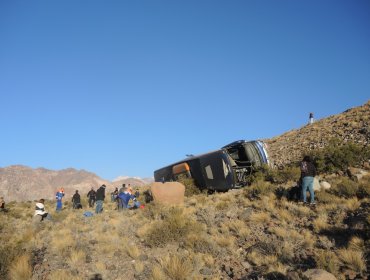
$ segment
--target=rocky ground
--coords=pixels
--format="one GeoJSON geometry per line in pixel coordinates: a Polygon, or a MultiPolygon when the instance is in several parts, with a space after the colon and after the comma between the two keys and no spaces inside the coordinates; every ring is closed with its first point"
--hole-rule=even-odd
{"type": "Polygon", "coordinates": [[[311,125],[306,125],[299,129],[295,129],[273,138],[264,140],[268,146],[268,152],[275,166],[282,166],[289,163],[298,161],[302,158],[302,154],[307,151],[320,149],[328,145],[330,139],[335,138],[339,139],[342,143],[351,142],[365,146],[370,144],[370,100],[367,103],[361,106],[350,109],[340,114],[334,115],[324,119],[318,120],[311,125]]]}
{"type": "MultiPolygon", "coordinates": [[[[2,213],[1,234],[1,255],[8,254],[7,260],[1,259],[1,279],[28,279],[13,277],[28,269],[30,278],[35,279],[229,279],[320,279],[304,276],[318,272],[325,279],[367,279],[369,275],[369,197],[342,198],[333,191],[322,191],[317,193],[318,205],[310,207],[287,199],[285,190],[291,185],[273,186],[266,182],[261,182],[249,188],[210,195],[202,194],[186,198],[184,206],[166,207],[150,203],[143,209],[121,212],[116,211],[114,203],[106,201],[103,214],[86,217],[82,214],[88,209],[74,210],[67,204],[61,213],[55,213],[53,203],[46,204],[53,217],[52,222],[32,223],[33,202],[9,204],[9,213],[2,213]],[[22,255],[27,257],[28,266],[20,261],[22,255]]],[[[368,187],[370,180],[365,175],[357,184],[368,187]]],[[[332,182],[334,191],[337,183],[332,182]]]]}

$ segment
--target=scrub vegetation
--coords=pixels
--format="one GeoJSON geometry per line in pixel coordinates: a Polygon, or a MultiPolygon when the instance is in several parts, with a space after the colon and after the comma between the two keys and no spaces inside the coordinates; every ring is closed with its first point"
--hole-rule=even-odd
{"type": "Polygon", "coordinates": [[[195,189],[191,181],[183,182],[189,189],[183,206],[166,206],[150,203],[141,209],[117,213],[114,202],[105,201],[102,215],[83,217],[88,202],[83,199],[84,210],[75,210],[67,203],[59,214],[54,211],[54,201],[46,201],[46,208],[52,216],[52,221],[32,222],[35,202],[7,203],[9,212],[1,213],[0,234],[0,279],[28,280],[33,279],[155,279],[285,279],[294,272],[300,278],[307,269],[320,268],[333,274],[339,279],[365,279],[369,277],[370,219],[370,176],[366,175],[356,180],[347,176],[343,169],[350,165],[359,166],[364,162],[363,157],[352,158],[353,153],[360,153],[354,146],[330,148],[314,154],[323,164],[319,171],[326,176],[332,187],[316,193],[317,204],[314,208],[299,204],[289,197],[289,190],[299,178],[299,169],[294,165],[278,170],[262,169],[255,173],[248,187],[223,193],[208,194],[195,189]],[[325,168],[329,159],[333,166],[325,168]],[[344,163],[344,157],[352,160],[344,163]]]}

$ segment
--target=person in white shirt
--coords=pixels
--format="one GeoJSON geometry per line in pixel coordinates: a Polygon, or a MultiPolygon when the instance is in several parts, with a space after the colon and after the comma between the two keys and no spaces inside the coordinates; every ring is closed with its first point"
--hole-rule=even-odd
{"type": "Polygon", "coordinates": [[[37,215],[41,216],[41,220],[39,221],[43,221],[45,219],[51,220],[51,215],[47,212],[45,211],[44,200],[45,199],[40,199],[39,202],[36,203],[35,212],[34,216],[38,216],[37,215]]]}

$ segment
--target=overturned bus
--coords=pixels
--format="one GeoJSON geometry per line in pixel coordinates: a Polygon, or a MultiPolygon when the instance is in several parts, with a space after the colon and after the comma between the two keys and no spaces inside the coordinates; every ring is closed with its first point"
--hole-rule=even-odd
{"type": "Polygon", "coordinates": [[[195,184],[201,189],[206,189],[214,191],[226,191],[233,188],[239,188],[244,186],[248,183],[248,178],[255,168],[259,167],[266,164],[269,165],[269,160],[265,144],[261,141],[251,141],[239,140],[231,143],[215,151],[199,155],[190,157],[154,171],[154,178],[156,182],[162,182],[175,181],[184,176],[193,179],[195,184]]]}

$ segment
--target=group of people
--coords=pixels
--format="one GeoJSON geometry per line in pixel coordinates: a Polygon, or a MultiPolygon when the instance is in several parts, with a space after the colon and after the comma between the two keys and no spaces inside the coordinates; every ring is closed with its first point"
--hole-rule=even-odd
{"type": "MultiPolygon", "coordinates": [[[[124,183],[120,190],[116,188],[114,197],[113,201],[117,203],[117,210],[132,209],[139,208],[140,204],[137,199],[139,192],[133,193],[132,187],[127,187],[124,183]],[[132,199],[132,205],[129,204],[132,199]]],[[[105,192],[106,186],[104,184],[95,191],[93,187],[91,189],[87,194],[89,206],[91,208],[95,207],[95,213],[98,214],[103,212],[103,205],[105,198],[105,192]]],[[[36,204],[35,211],[35,216],[41,216],[41,221],[45,219],[50,219],[51,217],[49,213],[45,210],[44,199],[40,199],[36,204]]],[[[62,188],[57,191],[55,196],[56,200],[56,213],[62,210],[63,203],[63,199],[65,195],[64,189],[62,188]]],[[[77,189],[72,198],[73,209],[82,209],[81,197],[77,189]]]]}

